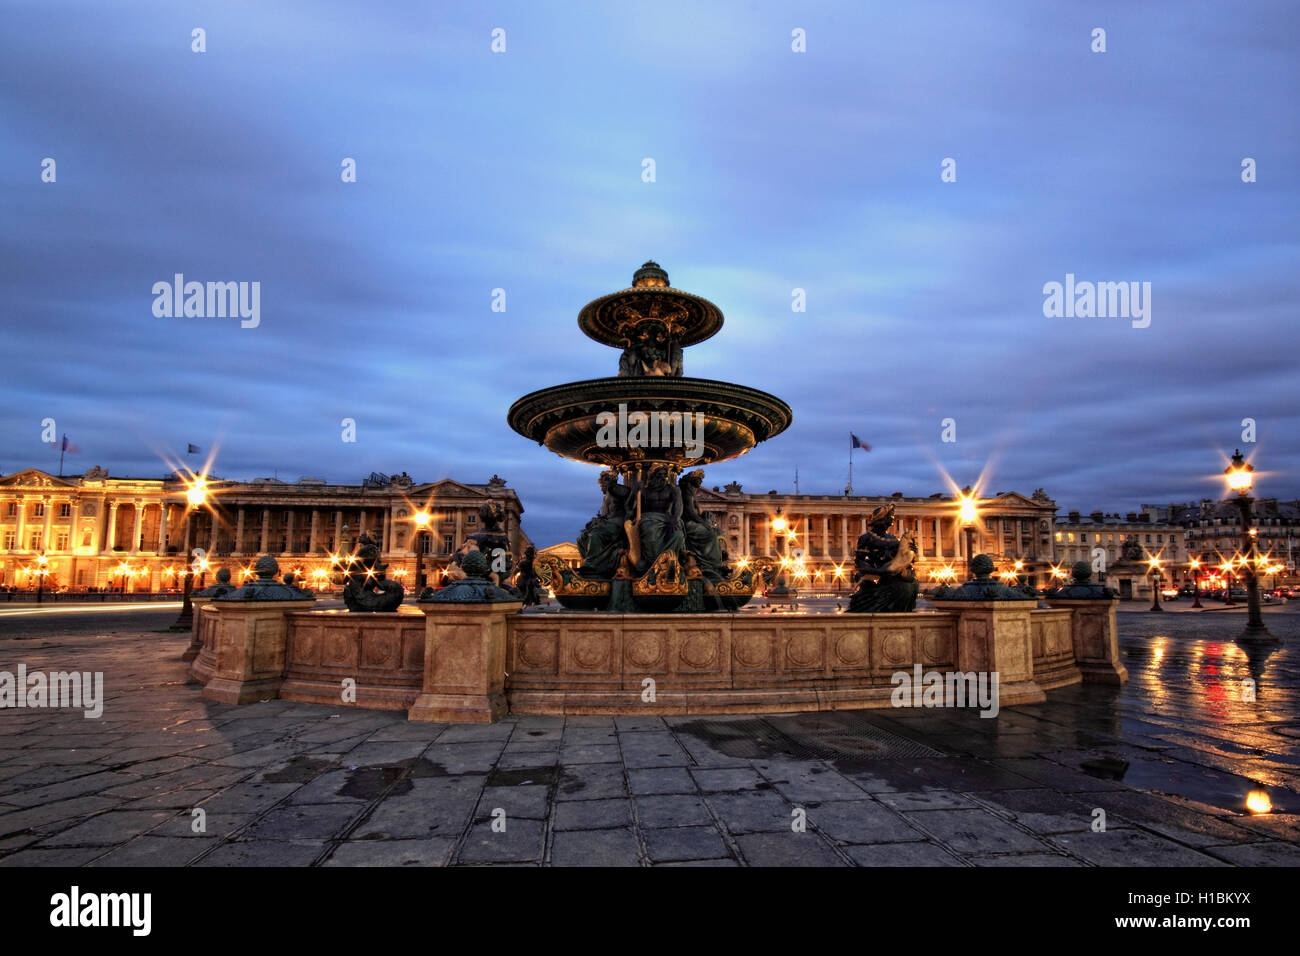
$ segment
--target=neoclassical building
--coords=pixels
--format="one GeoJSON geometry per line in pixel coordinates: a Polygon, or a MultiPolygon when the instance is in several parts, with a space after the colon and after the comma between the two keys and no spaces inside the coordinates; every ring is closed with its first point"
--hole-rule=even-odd
{"type": "Polygon", "coordinates": [[[47,587],[92,587],[147,591],[175,586],[184,556],[201,548],[212,570],[225,566],[237,571],[251,566],[258,554],[273,554],[284,568],[301,574],[309,585],[322,579],[334,555],[349,553],[362,532],[379,542],[391,574],[416,587],[417,562],[421,577],[430,579],[446,567],[455,549],[480,526],[479,508],[492,501],[501,506],[514,555],[530,544],[519,523],[524,509],[516,493],[495,475],[484,485],[447,480],[418,484],[405,474],[394,477],[375,475],[358,485],[331,485],[320,479],[304,478],[292,483],[266,477],[243,483],[208,477],[205,504],[191,508],[187,498],[188,484],[176,476],[165,478],[115,478],[98,466],[77,477],[57,477],[32,468],[0,478],[0,584],[26,587],[44,555],[47,587]],[[428,515],[427,523],[416,524],[420,513],[428,515]]]}
{"type": "MultiPolygon", "coordinates": [[[[851,579],[856,539],[865,529],[867,515],[883,504],[895,505],[894,533],[909,529],[915,536],[920,552],[915,565],[922,586],[949,567],[964,579],[968,557],[958,498],[940,493],[926,497],[886,496],[760,494],[744,493],[740,484],[732,483],[723,488],[701,489],[697,498],[701,510],[712,515],[726,537],[729,555],[735,558],[764,555],[779,557],[780,540],[772,525],[779,512],[795,533],[789,547],[800,549],[810,582],[833,586],[838,570],[846,587],[851,579]]],[[[1029,497],[1010,491],[976,499],[977,517],[973,532],[975,552],[993,555],[1000,570],[1009,570],[1020,560],[1022,577],[1041,586],[1048,584],[1055,556],[1052,528],[1057,504],[1039,488],[1029,497]]]]}

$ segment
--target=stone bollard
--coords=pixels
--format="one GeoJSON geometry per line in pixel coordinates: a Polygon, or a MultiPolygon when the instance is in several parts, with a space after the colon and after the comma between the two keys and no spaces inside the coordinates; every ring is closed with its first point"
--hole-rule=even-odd
{"type": "Polygon", "coordinates": [[[408,711],[408,720],[422,721],[494,723],[506,714],[505,679],[507,619],[522,608],[522,602],[514,595],[492,584],[486,577],[489,563],[481,552],[471,551],[461,560],[466,577],[436,593],[426,588],[417,604],[426,616],[424,677],[422,692],[408,711]]]}
{"type": "Polygon", "coordinates": [[[957,667],[963,672],[997,673],[999,706],[1039,703],[1046,699],[1046,694],[1034,679],[1032,622],[1030,615],[1037,606],[1037,600],[992,579],[993,561],[986,555],[977,555],[970,564],[975,577],[957,588],[940,588],[930,602],[936,609],[957,613],[957,667]]]}
{"type": "Polygon", "coordinates": [[[258,577],[242,587],[212,598],[201,614],[203,618],[215,615],[210,625],[215,631],[213,666],[210,673],[200,672],[196,665],[191,667],[191,676],[205,682],[201,697],[219,702],[241,704],[278,696],[285,669],[288,612],[302,610],[316,599],[312,593],[275,580],[279,567],[273,557],[263,555],[254,566],[258,577]]]}
{"type": "Polygon", "coordinates": [[[191,604],[193,609],[191,642],[182,656],[182,661],[193,661],[199,654],[203,642],[202,625],[203,627],[202,608],[210,603],[216,597],[230,592],[234,588],[230,587],[231,573],[229,569],[223,567],[216,572],[216,584],[191,594],[191,604]]]}
{"type": "Polygon", "coordinates": [[[1050,607],[1070,608],[1072,640],[1076,662],[1085,682],[1119,685],[1128,680],[1127,668],[1119,661],[1116,619],[1116,609],[1119,602],[1115,590],[1091,582],[1091,566],[1082,560],[1073,566],[1071,584],[1047,592],[1044,596],[1050,607]]]}

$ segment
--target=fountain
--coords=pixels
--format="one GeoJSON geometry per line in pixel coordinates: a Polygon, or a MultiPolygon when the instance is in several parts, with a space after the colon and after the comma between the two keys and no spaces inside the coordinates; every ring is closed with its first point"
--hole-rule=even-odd
{"type": "Polygon", "coordinates": [[[900,706],[899,681],[958,689],[991,680],[1000,707],[1042,702],[1047,691],[1084,681],[1116,684],[1128,679],[1117,648],[1114,593],[1088,584],[1089,567],[1076,568],[1074,585],[1047,593],[1045,609],[1031,596],[993,581],[991,559],[976,555],[969,583],[937,592],[928,610],[916,611],[915,545],[907,531],[892,535],[893,508],[873,510],[855,550],[859,584],[847,614],[780,611],[738,613],[773,566],[765,555],[733,565],[721,535],[696,505],[705,465],[741,456],[791,425],[791,408],[774,396],[745,386],[683,376],[682,350],[717,333],[724,318],[714,303],[670,287],[666,271],[650,261],[635,273],[632,287],[594,300],[579,312],[579,327],[597,341],[622,349],[617,375],[555,386],[518,398],[507,414],[512,429],[567,458],[601,467],[602,507],[578,536],[581,564],[576,570],[543,556],[522,555],[518,593],[498,587],[509,570],[508,540],[489,511],[462,562],[462,580],[438,593],[426,588],[412,610],[398,611],[401,589],[388,581],[368,538],[348,596],[349,612],[311,609],[312,593],[274,583],[275,560],[259,559],[260,580],[231,593],[196,602],[191,673],[208,698],[233,704],[282,697],[358,706],[407,709],[411,721],[493,721],[509,713],[576,714],[723,714],[809,711],[900,706]],[[564,610],[520,613],[542,586],[554,592],[564,610]]]}
{"type": "Polygon", "coordinates": [[[579,311],[578,326],[594,340],[621,349],[617,375],[549,387],[521,397],[507,412],[511,428],[565,458],[606,467],[599,480],[605,493],[602,508],[577,538],[583,563],[574,571],[552,556],[538,557],[534,567],[540,585],[553,591],[562,607],[578,610],[661,612],[734,611],[750,600],[765,568],[763,560],[737,568],[726,553],[723,536],[696,507],[695,494],[703,481],[703,470],[690,468],[736,458],[785,430],[793,419],[789,406],[776,397],[750,387],[683,375],[683,349],[714,336],[724,323],[721,311],[711,301],[671,287],[667,273],[652,260],[636,271],[631,287],[596,299],[579,311]]]}

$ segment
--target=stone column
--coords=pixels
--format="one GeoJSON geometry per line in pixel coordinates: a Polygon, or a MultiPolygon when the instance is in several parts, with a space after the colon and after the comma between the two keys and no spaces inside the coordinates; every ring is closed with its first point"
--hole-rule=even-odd
{"type": "Polygon", "coordinates": [[[118,502],[114,501],[109,507],[107,531],[104,551],[111,552],[116,542],[116,523],[118,506],[118,502]]]}
{"type": "Polygon", "coordinates": [[[763,556],[770,556],[771,552],[771,526],[770,522],[765,517],[763,520],[763,556]]]}
{"type": "Polygon", "coordinates": [[[342,510],[336,510],[333,537],[333,551],[336,555],[341,553],[342,545],[342,536],[343,514],[342,510]]]}
{"type": "Polygon", "coordinates": [[[943,560],[945,557],[945,551],[943,545],[944,530],[943,523],[944,519],[941,517],[934,517],[935,529],[936,558],[943,560]]]}
{"type": "Polygon", "coordinates": [[[20,551],[25,549],[25,544],[23,538],[25,530],[25,524],[26,500],[23,495],[17,495],[17,502],[18,505],[16,527],[15,549],[20,551]]]}
{"type": "Polygon", "coordinates": [[[262,510],[260,531],[259,550],[259,554],[264,555],[268,553],[269,545],[270,519],[270,509],[265,506],[262,510]]]}
{"type": "Polygon", "coordinates": [[[381,512],[381,555],[386,556],[390,551],[390,544],[389,540],[391,521],[390,509],[386,509],[381,512]]]}
{"type": "Polygon", "coordinates": [[[453,551],[458,548],[463,542],[463,532],[464,514],[463,509],[457,509],[455,513],[453,551]]]}
{"type": "Polygon", "coordinates": [[[160,511],[159,526],[156,553],[165,557],[167,544],[167,532],[168,504],[164,501],[159,504],[160,511]]]}
{"type": "Polygon", "coordinates": [[[214,510],[209,513],[209,519],[211,523],[211,532],[207,552],[210,558],[214,557],[218,546],[219,514],[214,510]]]}
{"type": "Polygon", "coordinates": [[[241,506],[237,511],[237,521],[234,546],[232,550],[236,554],[244,554],[244,548],[245,508],[241,506]]]}
{"type": "Polygon", "coordinates": [[[291,508],[287,510],[285,538],[285,553],[294,553],[293,531],[294,527],[294,510],[291,508]]]}
{"type": "Polygon", "coordinates": [[[52,501],[49,495],[43,497],[44,509],[44,519],[42,533],[42,550],[47,551],[51,550],[51,545],[50,536],[52,524],[52,501]]]}
{"type": "Polygon", "coordinates": [[[829,560],[829,533],[830,515],[823,515],[822,538],[822,554],[823,560],[829,560]]]}
{"type": "Polygon", "coordinates": [[[319,509],[313,508],[311,511],[311,519],[308,550],[310,554],[315,555],[318,547],[319,525],[319,509]]]}

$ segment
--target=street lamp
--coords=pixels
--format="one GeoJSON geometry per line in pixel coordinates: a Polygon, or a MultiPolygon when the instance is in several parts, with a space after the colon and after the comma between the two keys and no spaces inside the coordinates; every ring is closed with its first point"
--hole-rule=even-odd
{"type": "Polygon", "coordinates": [[[1153,603],[1150,610],[1154,612],[1163,612],[1163,608],[1160,604],[1160,595],[1161,575],[1159,559],[1154,557],[1149,559],[1150,573],[1152,579],[1153,597],[1153,603]]]}
{"type": "Polygon", "coordinates": [[[1199,610],[1202,606],[1200,602],[1199,575],[1199,571],[1200,563],[1198,559],[1192,559],[1190,562],[1190,568],[1193,574],[1194,590],[1194,601],[1191,607],[1199,610]]]}
{"type": "Polygon", "coordinates": [[[38,584],[37,603],[40,604],[43,600],[43,589],[45,577],[48,573],[47,565],[48,559],[44,551],[37,558],[38,564],[37,574],[38,578],[38,584]]]}
{"type": "Polygon", "coordinates": [[[1237,493],[1235,502],[1240,514],[1243,542],[1247,556],[1244,563],[1247,587],[1248,617],[1246,628],[1238,640],[1246,643],[1271,644],[1280,642],[1266,628],[1262,619],[1257,576],[1258,556],[1255,536],[1250,531],[1250,513],[1253,500],[1250,494],[1253,484],[1253,468],[1237,450],[1232,458],[1231,463],[1224,472],[1229,488],[1237,493]]]}
{"type": "Polygon", "coordinates": [[[968,569],[974,557],[974,528],[977,518],[977,496],[968,486],[961,494],[959,498],[959,516],[963,526],[967,555],[968,569]]]}
{"type": "MultiPolygon", "coordinates": [[[[187,505],[185,511],[181,537],[182,549],[186,548],[191,514],[205,503],[207,491],[206,479],[201,476],[194,479],[189,485],[186,491],[187,505]]],[[[184,584],[182,609],[173,627],[180,628],[191,628],[193,624],[193,607],[191,599],[195,569],[190,563],[190,555],[184,554],[184,584]]]]}
{"type": "Polygon", "coordinates": [[[428,526],[430,522],[430,515],[424,511],[417,511],[413,519],[417,529],[415,536],[416,568],[415,569],[415,582],[414,586],[418,591],[424,587],[424,583],[422,567],[422,559],[423,549],[428,533],[428,526]]]}
{"type": "Polygon", "coordinates": [[[787,587],[785,581],[784,570],[788,562],[788,537],[789,525],[786,518],[781,514],[781,507],[778,506],[776,515],[773,519],[771,525],[773,531],[777,536],[781,558],[776,585],[768,593],[769,602],[775,599],[787,602],[792,602],[797,593],[794,589],[787,587]]]}

